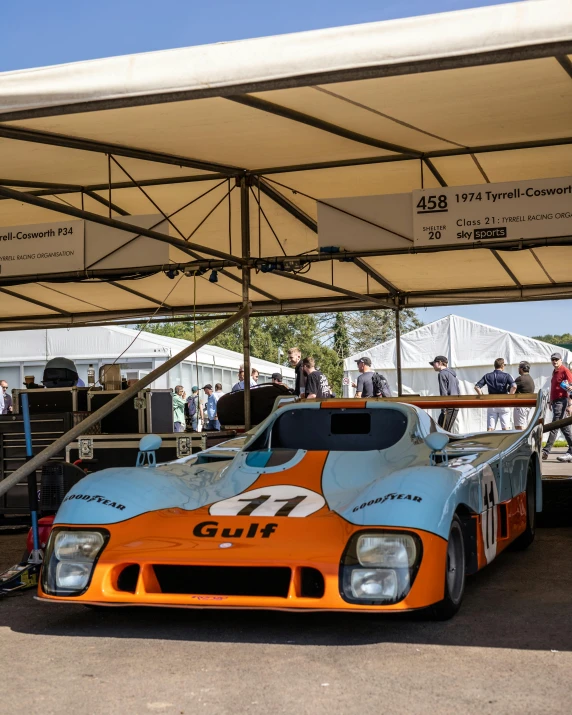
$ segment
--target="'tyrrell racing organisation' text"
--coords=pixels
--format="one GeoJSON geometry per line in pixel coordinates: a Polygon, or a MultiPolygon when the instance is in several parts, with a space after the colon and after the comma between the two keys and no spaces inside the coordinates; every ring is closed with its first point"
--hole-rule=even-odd
{"type": "Polygon", "coordinates": [[[572,232],[572,178],[564,178],[459,187],[447,187],[413,192],[413,212],[414,242],[418,245],[437,245],[481,242],[485,243],[491,240],[514,240],[532,238],[547,238],[568,235],[572,232]]]}
{"type": "Polygon", "coordinates": [[[68,221],[55,223],[0,228],[0,275],[4,276],[9,275],[13,276],[48,273],[58,273],[84,269],[84,221],[68,221]]]}

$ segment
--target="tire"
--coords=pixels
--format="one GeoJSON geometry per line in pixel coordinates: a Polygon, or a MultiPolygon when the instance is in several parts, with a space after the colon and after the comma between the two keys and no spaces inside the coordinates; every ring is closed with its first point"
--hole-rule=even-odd
{"type": "Polygon", "coordinates": [[[460,608],[464,594],[465,586],[465,549],[462,525],[457,515],[455,515],[451,524],[447,548],[445,580],[445,596],[443,600],[429,608],[429,616],[432,620],[443,621],[452,618],[460,608]]]}
{"type": "Polygon", "coordinates": [[[523,550],[529,547],[534,540],[536,529],[536,497],[535,470],[532,460],[529,464],[527,481],[526,496],[526,516],[527,522],[525,531],[515,539],[512,545],[513,550],[523,550]]]}

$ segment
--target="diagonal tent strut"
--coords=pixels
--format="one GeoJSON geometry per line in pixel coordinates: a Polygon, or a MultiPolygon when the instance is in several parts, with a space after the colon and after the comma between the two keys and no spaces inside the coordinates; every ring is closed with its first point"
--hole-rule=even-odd
{"type": "Polygon", "coordinates": [[[68,215],[121,230],[149,237],[173,245],[189,255],[194,255],[192,250],[197,251],[241,265],[244,263],[243,259],[214,249],[170,236],[166,234],[106,217],[52,201],[31,195],[26,192],[17,191],[4,187],[0,187],[0,195],[21,202],[42,207],[55,212],[68,215]]]}

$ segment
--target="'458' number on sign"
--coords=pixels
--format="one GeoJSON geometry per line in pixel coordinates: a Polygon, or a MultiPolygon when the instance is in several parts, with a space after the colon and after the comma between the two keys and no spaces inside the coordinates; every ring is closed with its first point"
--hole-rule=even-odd
{"type": "Polygon", "coordinates": [[[438,213],[444,213],[448,211],[448,201],[446,195],[424,195],[419,200],[416,206],[417,214],[438,213]]]}

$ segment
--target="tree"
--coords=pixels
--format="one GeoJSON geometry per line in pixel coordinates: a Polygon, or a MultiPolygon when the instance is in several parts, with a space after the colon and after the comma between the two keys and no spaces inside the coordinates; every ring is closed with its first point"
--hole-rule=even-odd
{"type": "MultiPolygon", "coordinates": [[[[252,317],[250,323],[251,354],[255,363],[257,358],[287,366],[287,350],[295,346],[300,348],[303,357],[312,356],[320,370],[326,375],[334,392],[341,395],[342,388],[343,360],[353,353],[362,351],[395,336],[395,313],[390,310],[372,310],[366,311],[312,315],[252,317]]],[[[143,328],[151,332],[194,341],[195,327],[193,320],[177,323],[163,323],[143,328]]],[[[212,340],[211,344],[241,353],[243,349],[242,334],[242,322],[238,322],[212,340]]],[[[406,332],[422,325],[414,310],[404,308],[401,312],[401,330],[406,332]]],[[[220,324],[221,320],[213,319],[202,322],[197,315],[196,331],[197,338],[220,324]]]]}
{"type": "MultiPolygon", "coordinates": [[[[395,337],[395,312],[391,310],[380,309],[376,310],[350,312],[347,319],[351,351],[352,354],[358,353],[395,337]]],[[[401,309],[400,314],[400,325],[402,334],[422,326],[423,322],[419,319],[415,310],[411,309],[401,309]]]]}
{"type": "Polygon", "coordinates": [[[341,360],[348,356],[350,352],[350,345],[346,314],[341,312],[335,314],[333,329],[333,348],[341,360]]]}
{"type": "Polygon", "coordinates": [[[555,345],[561,346],[565,347],[572,344],[572,334],[567,333],[560,335],[554,335],[550,334],[542,336],[534,336],[533,339],[539,340],[545,342],[555,345]]]}

